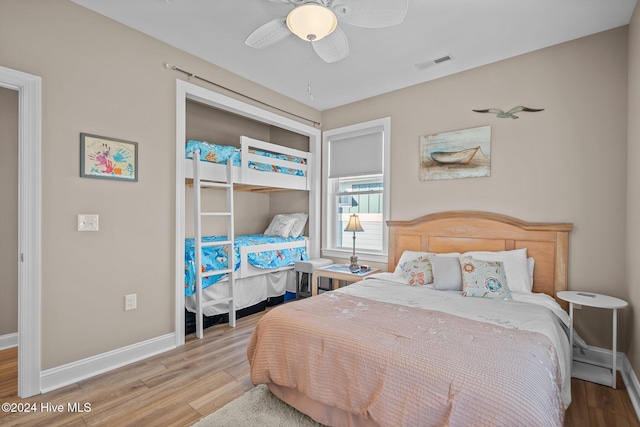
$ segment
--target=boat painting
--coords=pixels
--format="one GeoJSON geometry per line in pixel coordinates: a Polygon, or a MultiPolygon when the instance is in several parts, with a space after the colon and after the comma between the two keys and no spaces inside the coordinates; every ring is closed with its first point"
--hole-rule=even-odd
{"type": "Polygon", "coordinates": [[[420,180],[436,180],[490,176],[491,156],[491,128],[489,125],[473,128],[420,136],[420,180]]]}
{"type": "Polygon", "coordinates": [[[472,148],[458,151],[450,152],[435,151],[430,153],[432,159],[439,163],[448,164],[454,163],[463,164],[469,164],[477,152],[481,148],[479,146],[472,148]]]}

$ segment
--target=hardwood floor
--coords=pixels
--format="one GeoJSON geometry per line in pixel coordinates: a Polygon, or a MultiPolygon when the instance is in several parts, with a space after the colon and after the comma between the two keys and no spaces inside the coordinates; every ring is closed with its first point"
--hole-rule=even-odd
{"type": "MultiPolygon", "coordinates": [[[[204,416],[208,415],[253,387],[249,377],[249,367],[246,357],[246,347],[253,329],[263,312],[237,320],[237,328],[230,328],[226,325],[218,325],[206,330],[204,339],[198,340],[192,336],[188,337],[185,346],[162,354],[45,394],[26,399],[17,398],[17,349],[0,350],[0,403],[26,404],[38,410],[31,413],[14,413],[0,412],[0,426],[158,426],[189,426],[204,416]],[[70,412],[67,406],[77,404],[81,409],[85,403],[90,404],[90,411],[70,412]],[[63,404],[61,413],[52,411],[63,404]],[[49,408],[49,412],[42,411],[42,407],[49,408]]],[[[572,380],[572,403],[566,413],[565,426],[571,427],[628,426],[640,427],[622,380],[619,375],[617,390],[576,379],[572,380]]]]}

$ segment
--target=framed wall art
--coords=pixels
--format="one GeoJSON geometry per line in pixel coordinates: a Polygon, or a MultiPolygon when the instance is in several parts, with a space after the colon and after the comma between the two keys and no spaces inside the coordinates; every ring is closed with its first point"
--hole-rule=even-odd
{"type": "Polygon", "coordinates": [[[138,182],[138,143],[107,137],[84,133],[80,133],[80,177],[108,179],[138,182]]]}
{"type": "Polygon", "coordinates": [[[487,126],[420,136],[420,180],[435,180],[490,176],[491,156],[491,127],[487,126]]]}

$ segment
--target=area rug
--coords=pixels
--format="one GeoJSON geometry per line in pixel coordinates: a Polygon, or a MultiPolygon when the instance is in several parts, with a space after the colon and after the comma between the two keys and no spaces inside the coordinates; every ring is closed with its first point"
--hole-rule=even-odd
{"type": "Polygon", "coordinates": [[[265,427],[322,427],[322,425],[283,402],[271,393],[266,385],[258,385],[218,410],[197,422],[191,427],[254,427],[258,426],[265,427]]]}

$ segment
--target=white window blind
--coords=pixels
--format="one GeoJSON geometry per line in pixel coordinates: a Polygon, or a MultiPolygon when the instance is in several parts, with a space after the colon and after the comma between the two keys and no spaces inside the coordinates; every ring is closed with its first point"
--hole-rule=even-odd
{"type": "Polygon", "coordinates": [[[383,150],[384,130],[382,126],[367,129],[366,133],[358,133],[342,138],[329,141],[329,174],[328,178],[337,178],[349,176],[355,176],[379,174],[383,174],[383,150]]]}

